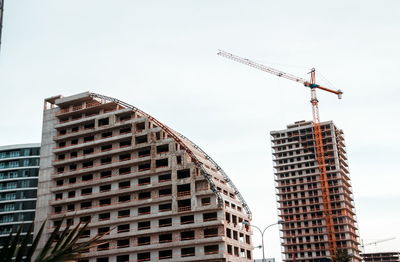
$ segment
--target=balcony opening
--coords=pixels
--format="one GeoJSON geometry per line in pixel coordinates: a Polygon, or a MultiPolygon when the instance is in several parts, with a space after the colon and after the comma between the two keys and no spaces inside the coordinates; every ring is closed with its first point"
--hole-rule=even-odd
{"type": "Polygon", "coordinates": [[[150,177],[145,177],[143,178],[139,178],[138,181],[138,186],[141,186],[150,184],[151,180],[150,181],[150,177]]]}
{"type": "Polygon", "coordinates": [[[170,218],[166,218],[164,219],[160,219],[159,222],[159,227],[167,227],[172,225],[172,219],[170,218]]]}
{"type": "Polygon", "coordinates": [[[71,164],[69,167],[69,171],[75,171],[77,169],[77,165],[75,164],[71,164]]]}
{"type": "Polygon", "coordinates": [[[150,245],[151,238],[149,237],[151,236],[144,236],[142,237],[138,237],[137,242],[139,246],[146,245],[150,245]]]}
{"type": "Polygon", "coordinates": [[[173,210],[172,209],[172,203],[168,203],[164,204],[160,204],[159,207],[159,212],[164,212],[173,210]]]}
{"type": "Polygon", "coordinates": [[[178,212],[183,212],[190,211],[191,209],[191,199],[186,199],[184,200],[178,200],[178,212]]]}
{"type": "Polygon", "coordinates": [[[146,252],[142,253],[138,253],[137,256],[137,261],[139,262],[146,261],[150,261],[151,258],[150,253],[151,252],[146,252]]]}
{"type": "Polygon", "coordinates": [[[76,182],[76,177],[72,177],[68,179],[69,184],[75,184],[76,182]]]}
{"type": "Polygon", "coordinates": [[[84,149],[83,152],[84,155],[86,155],[94,153],[94,148],[87,148],[89,149],[84,149]]]}
{"type": "Polygon", "coordinates": [[[206,228],[208,229],[204,229],[203,234],[204,232],[204,238],[214,237],[218,236],[218,228],[206,228]]]}
{"type": "Polygon", "coordinates": [[[135,143],[138,144],[146,143],[148,142],[148,138],[147,135],[141,135],[143,136],[139,136],[135,137],[135,143]]]}
{"type": "MultiPolygon", "coordinates": [[[[96,262],[109,262],[109,261],[108,257],[103,257],[102,258],[98,258],[97,257],[96,262]]],[[[89,252],[89,250],[86,252],[85,253],[89,252]]]]}
{"type": "Polygon", "coordinates": [[[81,194],[82,196],[87,195],[93,194],[92,193],[92,188],[85,188],[81,190],[81,194]]]}
{"type": "Polygon", "coordinates": [[[164,175],[159,175],[158,178],[159,182],[163,182],[170,181],[171,179],[171,174],[162,174],[164,175]]]}
{"type": "Polygon", "coordinates": [[[139,207],[138,210],[138,215],[146,215],[151,213],[151,207],[149,206],[145,206],[147,207],[139,207]]]}
{"type": "Polygon", "coordinates": [[[210,213],[204,213],[203,216],[203,220],[204,222],[208,221],[217,220],[217,212],[214,212],[210,213]]]}
{"type": "Polygon", "coordinates": [[[122,141],[119,143],[119,147],[122,148],[126,147],[131,146],[132,142],[131,144],[131,140],[125,140],[127,141],[122,141]]]}
{"type": "Polygon", "coordinates": [[[105,132],[101,134],[101,138],[108,138],[113,136],[113,135],[112,131],[108,131],[110,132],[105,132]]]}
{"type": "Polygon", "coordinates": [[[84,139],[83,139],[85,143],[87,142],[94,141],[94,136],[86,136],[88,137],[84,137],[84,139]]]}
{"type": "Polygon", "coordinates": [[[128,209],[126,210],[119,210],[118,213],[118,218],[129,217],[130,215],[130,210],[128,209]]]}
{"type": "Polygon", "coordinates": [[[88,123],[84,125],[84,129],[94,129],[95,127],[95,125],[93,121],[92,123],[88,123]]]}
{"type": "Polygon", "coordinates": [[[164,153],[169,152],[169,144],[167,144],[163,145],[157,146],[157,153],[164,153]]]}
{"type": "Polygon", "coordinates": [[[64,167],[61,167],[57,168],[57,173],[63,173],[65,169],[64,167]]]}
{"type": "Polygon", "coordinates": [[[162,159],[156,160],[156,168],[164,167],[168,167],[168,158],[164,158],[166,159],[162,159]]]}
{"type": "Polygon", "coordinates": [[[150,156],[150,153],[151,151],[149,146],[148,148],[146,148],[138,152],[138,157],[143,157],[150,156]]]}
{"type": "Polygon", "coordinates": [[[57,156],[57,158],[60,162],[60,160],[64,160],[65,158],[65,154],[61,154],[57,156]]]}
{"type": "Polygon", "coordinates": [[[183,241],[187,240],[191,240],[195,239],[195,233],[192,229],[191,231],[184,231],[180,233],[180,240],[183,241]]]}
{"type": "Polygon", "coordinates": [[[92,180],[93,178],[93,174],[86,174],[88,175],[84,175],[83,174],[82,179],[83,182],[92,180]]]}
{"type": "Polygon", "coordinates": [[[120,129],[119,131],[121,135],[124,134],[131,133],[131,127],[129,126],[130,127],[125,127],[120,129]]]}
{"type": "Polygon", "coordinates": [[[219,246],[217,245],[207,245],[209,246],[204,246],[204,252],[206,255],[215,254],[219,253],[219,246]]]}
{"type": "Polygon", "coordinates": [[[56,194],[55,195],[55,200],[62,200],[63,196],[63,194],[62,193],[58,193],[56,194]]]}
{"type": "Polygon", "coordinates": [[[227,245],[227,253],[230,255],[232,255],[232,245],[227,245]]]}
{"type": "Polygon", "coordinates": [[[100,173],[100,177],[101,179],[111,177],[112,175],[112,174],[111,170],[107,170],[109,171],[104,171],[100,173]]]}
{"type": "Polygon", "coordinates": [[[79,131],[79,127],[76,126],[71,128],[71,133],[74,133],[79,131]]]}
{"type": "Polygon", "coordinates": [[[86,223],[91,221],[91,216],[82,216],[84,217],[80,217],[80,222],[82,223],[86,223]]]}
{"type": "Polygon", "coordinates": [[[56,213],[57,214],[62,212],[62,206],[56,206],[58,207],[54,207],[54,213],[56,213]]]}
{"type": "Polygon", "coordinates": [[[122,225],[118,225],[117,230],[118,234],[119,233],[129,232],[130,230],[130,225],[128,224],[124,224],[122,225]]]}
{"type": "Polygon", "coordinates": [[[98,120],[98,125],[99,127],[107,125],[109,125],[109,118],[103,118],[98,120]]]}
{"type": "Polygon", "coordinates": [[[61,148],[66,146],[66,142],[64,141],[58,143],[58,147],[61,148]]]}
{"type": "Polygon", "coordinates": [[[172,242],[172,234],[170,233],[166,234],[160,234],[159,237],[159,243],[163,243],[172,242]]]}
{"type": "Polygon", "coordinates": [[[75,116],[75,114],[71,116],[71,120],[73,120],[80,119],[82,116],[82,114],[76,114],[75,116]]]}
{"type": "Polygon", "coordinates": [[[109,185],[103,185],[99,187],[100,192],[106,192],[111,190],[111,184],[107,184],[109,185]]]}
{"type": "Polygon", "coordinates": [[[119,161],[126,161],[131,159],[131,155],[129,154],[121,154],[123,155],[119,155],[119,161]]]}
{"type": "Polygon", "coordinates": [[[202,206],[206,206],[211,204],[211,198],[209,197],[205,197],[207,198],[202,198],[201,201],[202,206]]]}
{"type": "Polygon", "coordinates": [[[102,145],[101,148],[102,153],[103,152],[107,151],[112,150],[113,147],[112,144],[108,144],[106,145],[102,145]]]}
{"type": "Polygon", "coordinates": [[[82,167],[83,168],[88,168],[93,167],[93,161],[89,161],[87,162],[83,162],[82,167]]]}
{"type": "Polygon", "coordinates": [[[99,200],[99,204],[100,206],[104,206],[111,205],[111,198],[107,198],[105,199],[101,199],[99,200]]]}
{"type": "Polygon", "coordinates": [[[182,156],[176,156],[177,164],[180,165],[182,164],[182,156]]]}
{"type": "Polygon", "coordinates": [[[128,174],[131,172],[131,168],[129,167],[123,167],[125,168],[120,168],[119,171],[119,175],[123,175],[128,174]]]}
{"type": "Polygon", "coordinates": [[[69,204],[71,205],[67,205],[67,211],[70,212],[75,210],[75,205],[73,204],[69,204]]]}
{"type": "Polygon", "coordinates": [[[145,130],[145,122],[139,122],[141,123],[137,123],[136,126],[136,132],[140,132],[144,130],[145,130]]]}
{"type": "Polygon", "coordinates": [[[103,228],[98,228],[98,233],[99,235],[108,234],[109,236],[110,227],[101,227],[103,228]]]}
{"type": "Polygon", "coordinates": [[[141,200],[147,199],[151,198],[151,191],[147,191],[149,192],[140,192],[138,195],[138,199],[141,200]]]}
{"type": "Polygon", "coordinates": [[[116,261],[117,262],[129,262],[129,255],[119,255],[121,256],[117,256],[116,261]]]}
{"type": "Polygon", "coordinates": [[[76,194],[75,191],[72,191],[68,192],[68,198],[74,198],[76,194]]]}
{"type": "Polygon", "coordinates": [[[119,182],[119,189],[123,189],[131,187],[130,186],[130,180],[127,181],[119,182]]]}
{"type": "Polygon", "coordinates": [[[125,248],[129,247],[129,239],[119,239],[121,240],[117,240],[117,248],[125,248]]]}
{"type": "Polygon", "coordinates": [[[110,157],[105,157],[107,158],[102,158],[101,161],[101,165],[111,164],[112,160],[112,158],[110,157]]]}
{"type": "Polygon", "coordinates": [[[181,216],[180,219],[180,223],[183,224],[189,224],[194,223],[194,215],[189,215],[185,216],[181,216]]]}
{"type": "Polygon", "coordinates": [[[123,122],[124,121],[130,120],[132,118],[133,114],[131,113],[125,113],[118,116],[119,121],[123,122]]]}
{"type": "Polygon", "coordinates": [[[57,180],[56,183],[57,186],[61,186],[65,183],[64,182],[61,178],[61,180],[57,180]]]}
{"type": "Polygon", "coordinates": [[[100,221],[109,220],[110,218],[110,213],[102,213],[98,215],[98,220],[100,221]]]}
{"type": "Polygon", "coordinates": [[[77,145],[79,142],[79,140],[77,139],[72,139],[70,144],[73,145],[77,145]]]}
{"type": "Polygon", "coordinates": [[[186,178],[190,177],[190,169],[186,169],[182,170],[178,170],[177,173],[177,178],[180,179],[186,178]]]}
{"type": "Polygon", "coordinates": [[[159,192],[159,197],[170,196],[172,193],[172,188],[170,187],[168,188],[160,189],[159,192]]]}
{"type": "Polygon", "coordinates": [[[108,250],[110,246],[109,243],[109,242],[105,243],[104,243],[97,246],[97,250],[99,251],[108,250]]]}
{"type": "Polygon", "coordinates": [[[195,256],[195,248],[193,247],[189,247],[185,248],[182,248],[181,251],[181,257],[184,257],[195,256]]]}
{"type": "Polygon", "coordinates": [[[128,202],[131,200],[131,196],[129,195],[123,195],[118,197],[118,201],[119,203],[128,202]]]}
{"type": "Polygon", "coordinates": [[[168,259],[172,258],[172,250],[163,250],[159,251],[159,258],[160,260],[164,259],[168,259]]]}
{"type": "Polygon", "coordinates": [[[138,170],[140,171],[144,171],[149,170],[151,166],[150,162],[148,163],[146,163],[138,165],[138,170]]]}
{"type": "Polygon", "coordinates": [[[141,221],[143,222],[138,222],[138,230],[141,230],[150,229],[151,223],[150,225],[150,221],[141,221]]]}
{"type": "Polygon", "coordinates": [[[190,194],[191,187],[190,184],[184,184],[182,185],[178,185],[177,187],[177,191],[178,197],[185,196],[191,195],[190,194]]]}
{"type": "Polygon", "coordinates": [[[232,238],[232,230],[228,228],[226,228],[226,235],[228,238],[232,238]]]}

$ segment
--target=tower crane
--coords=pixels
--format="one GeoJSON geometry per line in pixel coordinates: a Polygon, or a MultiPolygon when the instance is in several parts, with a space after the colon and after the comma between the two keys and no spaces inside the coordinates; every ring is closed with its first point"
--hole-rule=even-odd
{"type": "Polygon", "coordinates": [[[363,250],[364,254],[365,252],[365,246],[374,245],[378,244],[379,243],[388,241],[396,239],[396,237],[391,237],[393,238],[388,238],[379,240],[365,244],[364,244],[362,240],[362,244],[361,246],[363,250]]]}
{"type": "Polygon", "coordinates": [[[313,68],[310,73],[311,75],[310,81],[261,64],[255,62],[245,58],[240,57],[224,51],[219,50],[218,55],[249,66],[277,76],[303,84],[305,87],[309,87],[311,91],[311,99],[310,101],[312,106],[313,120],[313,127],[315,142],[316,154],[320,175],[320,179],[324,212],[324,216],[326,223],[329,250],[332,261],[336,251],[336,241],[333,222],[332,209],[329,194],[329,189],[325,161],[322,134],[319,115],[318,100],[316,94],[317,89],[332,93],[337,95],[340,100],[343,93],[341,90],[333,90],[316,84],[315,79],[315,69],[313,68]]]}

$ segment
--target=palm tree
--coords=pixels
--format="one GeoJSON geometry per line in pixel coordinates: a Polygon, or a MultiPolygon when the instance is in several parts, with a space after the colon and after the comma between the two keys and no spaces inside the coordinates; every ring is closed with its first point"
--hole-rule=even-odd
{"type": "Polygon", "coordinates": [[[45,221],[39,230],[31,245],[29,243],[34,223],[31,224],[25,236],[21,236],[22,226],[19,227],[18,231],[14,236],[11,232],[6,240],[4,245],[0,249],[0,262],[8,262],[12,261],[19,262],[62,262],[75,259],[79,256],[79,252],[99,244],[95,244],[101,237],[108,233],[98,234],[88,241],[77,243],[78,240],[87,227],[89,222],[82,224],[80,223],[71,229],[69,224],[63,231],[60,231],[62,223],[59,224],[50,235],[44,246],[32,261],[32,257],[37,248],[39,241],[42,236],[46,221],[45,221]]]}

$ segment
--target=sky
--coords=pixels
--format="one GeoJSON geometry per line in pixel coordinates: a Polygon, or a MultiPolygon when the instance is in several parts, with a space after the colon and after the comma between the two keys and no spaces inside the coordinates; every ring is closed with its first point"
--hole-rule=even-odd
{"type": "MultiPolygon", "coordinates": [[[[400,145],[399,101],[400,95],[398,72],[400,65],[400,2],[396,0],[279,1],[263,0],[246,1],[238,0],[184,0],[156,1],[118,0],[114,1],[96,0],[6,0],[0,61],[0,145],[40,142],[43,104],[45,98],[60,94],[66,96],[86,91],[90,91],[114,97],[138,107],[191,139],[215,159],[238,187],[253,212],[253,224],[263,228],[278,221],[277,215],[269,131],[285,129],[287,124],[312,118],[309,90],[301,85],[215,55],[221,49],[304,78],[313,66],[317,71],[317,83],[344,92],[342,101],[332,94],[319,92],[321,120],[333,120],[345,133],[360,236],[364,243],[394,237],[398,239],[364,247],[367,252],[400,250],[399,170],[397,164],[400,145]]],[[[270,227],[265,236],[266,256],[281,259],[278,227],[270,227]]],[[[261,243],[259,232],[254,232],[254,246],[261,243]]],[[[261,258],[261,251],[256,249],[254,253],[256,258],[261,258]]]]}

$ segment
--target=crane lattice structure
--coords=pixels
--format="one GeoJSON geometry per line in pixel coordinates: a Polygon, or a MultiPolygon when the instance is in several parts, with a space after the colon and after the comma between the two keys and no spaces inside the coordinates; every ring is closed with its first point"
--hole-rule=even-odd
{"type": "Polygon", "coordinates": [[[316,84],[315,79],[315,69],[313,68],[310,73],[311,75],[310,81],[261,64],[255,62],[245,58],[240,57],[224,51],[219,50],[218,55],[255,68],[275,75],[281,77],[300,83],[311,89],[311,100],[313,116],[313,125],[316,154],[320,175],[320,179],[324,212],[324,216],[326,223],[329,250],[332,260],[336,252],[336,240],[333,221],[332,210],[329,194],[329,189],[323,145],[323,140],[319,114],[318,101],[316,94],[316,89],[318,89],[338,95],[339,100],[343,93],[341,90],[333,90],[316,84]]]}
{"type": "Polygon", "coordinates": [[[380,243],[396,239],[396,237],[391,237],[393,238],[388,238],[379,240],[365,244],[364,244],[362,240],[362,244],[361,246],[363,250],[364,254],[365,252],[365,246],[374,245],[378,245],[376,244],[380,243]]]}

